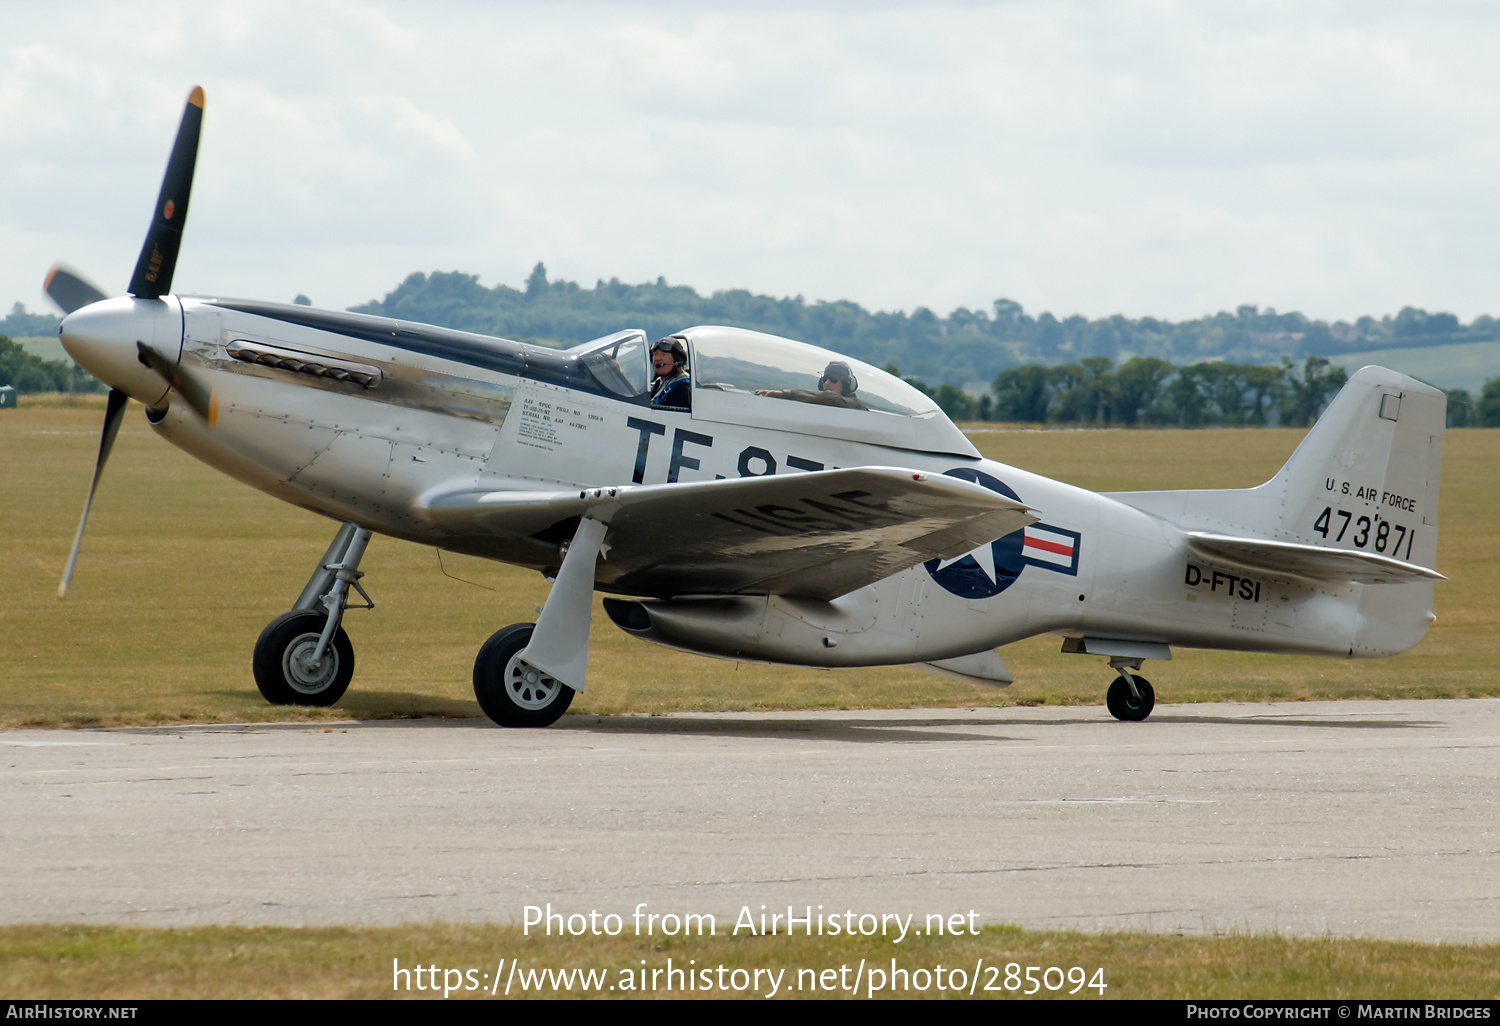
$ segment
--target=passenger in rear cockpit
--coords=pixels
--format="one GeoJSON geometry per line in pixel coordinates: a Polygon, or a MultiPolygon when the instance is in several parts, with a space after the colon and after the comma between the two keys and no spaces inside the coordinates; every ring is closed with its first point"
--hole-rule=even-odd
{"type": "Polygon", "coordinates": [[[782,390],[756,390],[756,395],[851,409],[865,410],[869,409],[856,394],[857,381],[849,365],[842,361],[830,361],[819,379],[817,390],[800,389],[782,390]]]}

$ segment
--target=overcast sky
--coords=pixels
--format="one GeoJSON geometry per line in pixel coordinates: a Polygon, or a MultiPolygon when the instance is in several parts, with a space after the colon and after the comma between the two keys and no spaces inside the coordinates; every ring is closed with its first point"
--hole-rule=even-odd
{"type": "Polygon", "coordinates": [[[50,310],[39,286],[49,264],[63,258],[110,292],[122,290],[136,258],[186,94],[195,82],[207,91],[205,130],[175,290],[345,306],[382,296],[411,271],[460,270],[518,287],[538,259],[555,278],[649,280],[859,303],[873,309],[984,307],[1004,295],[1037,312],[1189,318],[1248,302],[1330,319],[1393,312],[1408,304],[1460,315],[1499,314],[1500,5],[1486,2],[1181,2],[1177,0],[959,3],[389,2],[82,3],[0,2],[0,304],[50,310]]]}

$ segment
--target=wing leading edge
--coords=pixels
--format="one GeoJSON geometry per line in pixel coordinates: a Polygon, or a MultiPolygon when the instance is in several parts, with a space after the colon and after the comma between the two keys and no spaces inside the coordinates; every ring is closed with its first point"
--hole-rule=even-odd
{"type": "Polygon", "coordinates": [[[712,481],[557,491],[469,491],[436,496],[426,503],[425,514],[439,526],[456,534],[484,534],[505,537],[570,537],[575,518],[588,516],[610,526],[596,571],[596,584],[617,592],[658,597],[703,594],[772,594],[829,600],[934,558],[953,558],[1038,520],[1026,505],[957,478],[886,467],[860,468],[712,481]]]}

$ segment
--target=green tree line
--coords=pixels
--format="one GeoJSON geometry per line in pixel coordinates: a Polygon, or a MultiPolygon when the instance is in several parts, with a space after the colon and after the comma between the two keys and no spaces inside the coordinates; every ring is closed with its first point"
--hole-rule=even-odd
{"type": "Polygon", "coordinates": [[[1111,359],[1097,356],[1058,366],[1029,365],[1004,371],[996,378],[988,394],[977,398],[943,387],[929,391],[921,381],[912,382],[930,393],[953,419],[974,419],[1036,423],[1105,426],[1304,426],[1310,424],[1347,379],[1345,371],[1314,355],[1298,365],[1287,358],[1278,366],[1211,361],[1180,367],[1153,357],[1135,357],[1116,367],[1111,359]]]}
{"type": "MultiPolygon", "coordinates": [[[[1210,426],[1308,423],[1338,384],[1326,357],[1344,352],[1395,346],[1408,347],[1500,338],[1500,323],[1485,315],[1464,326],[1455,315],[1405,307],[1397,315],[1330,323],[1250,305],[1183,323],[1146,318],[1031,315],[1012,299],[996,299],[989,310],[960,307],[942,318],[924,306],[910,312],[872,312],[851,301],[815,302],[728,289],[705,296],[688,286],[599,280],[592,288],[550,277],[539,262],[522,288],[480,286],[477,276],[458,272],[413,273],[383,298],[350,309],[563,348],[631,326],[658,337],[693,324],[717,323],[749,328],[817,344],[879,366],[899,366],[931,393],[954,418],[1042,423],[1210,426]]],[[[14,383],[20,391],[90,390],[98,385],[66,362],[38,360],[15,347],[0,354],[0,384],[14,383]]],[[[1499,380],[1488,382],[1477,401],[1461,390],[1450,394],[1450,420],[1455,424],[1500,425],[1499,380]]],[[[56,335],[58,317],[27,312],[18,302],[0,323],[0,335],[18,337],[56,335]]]]}
{"type": "Polygon", "coordinates": [[[49,392],[87,393],[104,391],[102,385],[70,360],[44,360],[25,351],[23,347],[6,335],[0,334],[0,386],[11,385],[21,394],[49,392]]]}
{"type": "MultiPolygon", "coordinates": [[[[949,417],[957,421],[989,421],[1088,426],[1256,427],[1310,425],[1347,380],[1347,373],[1320,357],[1308,357],[1301,365],[1284,358],[1281,367],[1213,361],[1179,367],[1155,358],[1133,358],[1117,368],[1107,357],[1089,357],[1077,363],[1055,366],[1034,364],[1001,372],[986,394],[976,397],[947,384],[934,388],[917,378],[904,379],[933,398],[949,417]]],[[[1477,401],[1464,389],[1448,390],[1447,426],[1500,426],[1500,377],[1488,381],[1477,401]]],[[[893,364],[885,369],[900,374],[893,364]]]]}
{"type": "Polygon", "coordinates": [[[1123,366],[1136,356],[1185,366],[1211,361],[1277,366],[1284,358],[1295,361],[1382,348],[1423,346],[1500,339],[1500,324],[1486,314],[1464,326],[1455,315],[1405,307],[1397,315],[1329,323],[1253,305],[1177,323],[1151,318],[1032,315],[1013,299],[996,299],[988,309],[957,308],[943,318],[924,306],[908,312],[870,311],[851,301],[809,302],[800,296],[780,298],[727,289],[704,296],[689,286],[668,284],[664,279],[636,285],[600,280],[590,289],[572,281],[549,279],[545,266],[538,262],[523,288],[479,285],[477,276],[458,272],[414,273],[384,297],[352,310],[564,347],[626,327],[639,327],[656,337],[695,324],[725,324],[758,330],[830,348],[878,366],[896,364],[917,378],[972,390],[994,380],[1002,371],[1036,363],[1086,366],[1088,358],[1103,357],[1123,366]]]}
{"type": "MultiPolygon", "coordinates": [[[[1209,360],[1276,365],[1281,361],[1397,347],[1406,348],[1500,339],[1500,322],[1485,314],[1465,325],[1454,315],[1406,306],[1394,315],[1328,322],[1250,305],[1178,323],[1155,318],[1031,315],[1016,301],[999,297],[987,309],[959,307],[944,317],[923,306],[910,312],[870,311],[851,301],[809,302],[802,297],[772,297],[734,288],[703,296],[690,286],[669,284],[662,278],[642,285],[600,280],[590,289],[572,281],[549,279],[545,266],[538,262],[522,288],[480,285],[476,275],[457,272],[413,273],[384,297],[350,309],[565,348],[631,325],[660,336],[693,324],[718,323],[756,329],[825,346],[877,365],[896,363],[923,379],[971,388],[994,379],[1001,371],[1031,363],[1064,364],[1102,356],[1122,365],[1134,357],[1152,357],[1185,366],[1209,360]]],[[[0,333],[13,338],[56,335],[59,317],[29,312],[18,302],[0,323],[0,333]]]]}
{"type": "MultiPolygon", "coordinates": [[[[1001,372],[986,394],[976,397],[947,384],[934,388],[917,378],[905,379],[935,399],[944,412],[957,421],[991,421],[1088,426],[1256,427],[1310,425],[1347,380],[1347,373],[1320,357],[1309,357],[1299,365],[1285,358],[1280,366],[1207,362],[1180,367],[1154,358],[1133,358],[1117,368],[1107,357],[1089,357],[1077,363],[1055,366],[1034,364],[1001,372]]],[[[1447,423],[1449,427],[1500,427],[1500,378],[1488,380],[1477,400],[1465,389],[1448,390],[1447,423]]]]}

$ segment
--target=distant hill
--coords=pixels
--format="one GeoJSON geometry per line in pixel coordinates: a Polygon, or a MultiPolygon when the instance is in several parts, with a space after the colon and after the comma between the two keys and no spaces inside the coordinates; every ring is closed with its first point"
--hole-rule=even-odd
{"type": "MultiPolygon", "coordinates": [[[[1251,305],[1189,321],[1173,322],[1151,318],[1029,315],[1019,303],[1001,297],[984,310],[956,309],[943,318],[923,306],[907,312],[870,312],[854,302],[807,302],[801,296],[776,298],[733,289],[704,296],[689,286],[657,282],[634,285],[600,280],[591,288],[549,277],[539,262],[523,289],[480,286],[477,276],[458,272],[414,273],[383,298],[350,309],[564,347],[627,327],[641,327],[655,338],[694,324],[728,324],[785,336],[830,348],[879,366],[897,365],[904,375],[977,393],[986,390],[1002,371],[1025,364],[1059,365],[1102,356],[1121,364],[1136,356],[1182,363],[1222,360],[1246,364],[1279,365],[1284,358],[1299,362],[1312,355],[1342,365],[1377,351],[1435,349],[1447,354],[1471,345],[1499,348],[1500,324],[1486,315],[1465,326],[1453,314],[1403,308],[1397,315],[1331,323],[1251,305]]],[[[1477,388],[1483,381],[1460,375],[1458,387],[1477,388]]],[[[1473,366],[1489,366],[1476,357],[1473,366]]]]}
{"type": "Polygon", "coordinates": [[[1378,364],[1409,375],[1446,390],[1462,389],[1478,395],[1487,381],[1500,378],[1500,340],[1457,342],[1419,347],[1395,347],[1334,356],[1330,361],[1350,373],[1367,364],[1378,364]]]}
{"type": "Polygon", "coordinates": [[[18,344],[29,354],[45,361],[67,361],[71,360],[57,335],[36,337],[12,337],[13,341],[18,344]]]}
{"type": "MultiPolygon", "coordinates": [[[[768,332],[827,347],[878,366],[896,366],[904,376],[977,395],[986,392],[1002,372],[1025,365],[1058,367],[1101,356],[1121,366],[1136,356],[1186,365],[1210,361],[1276,366],[1317,356],[1349,371],[1369,362],[1383,363],[1446,388],[1465,388],[1477,394],[1486,380],[1500,376],[1500,324],[1486,314],[1465,325],[1454,314],[1405,307],[1398,314],[1329,323],[1252,305],[1176,323],[1155,318],[1031,315],[1016,301],[998,298],[986,309],[959,308],[942,317],[923,306],[909,312],[870,311],[851,301],[824,302],[727,290],[703,296],[690,286],[657,281],[639,284],[599,280],[590,288],[565,280],[551,280],[539,262],[522,288],[480,285],[477,275],[455,272],[413,273],[383,298],[350,309],[564,348],[627,327],[640,327],[656,338],[695,324],[725,324],[768,332]]],[[[26,340],[27,351],[51,361],[63,357],[55,341],[60,318],[50,314],[30,313],[18,302],[0,323],[0,335],[26,340]]]]}

